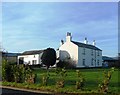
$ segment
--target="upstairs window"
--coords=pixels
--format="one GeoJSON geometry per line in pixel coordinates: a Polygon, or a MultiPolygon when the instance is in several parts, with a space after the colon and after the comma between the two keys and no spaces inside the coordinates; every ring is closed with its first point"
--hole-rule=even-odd
{"type": "Polygon", "coordinates": [[[97,51],[97,56],[99,56],[99,51],[97,51]]]}
{"type": "Polygon", "coordinates": [[[91,55],[93,55],[93,48],[91,51],[91,55]]]}
{"type": "Polygon", "coordinates": [[[34,57],[35,59],[35,54],[34,57]]]}
{"type": "Polygon", "coordinates": [[[83,48],[83,55],[85,55],[85,48],[83,48]]]}

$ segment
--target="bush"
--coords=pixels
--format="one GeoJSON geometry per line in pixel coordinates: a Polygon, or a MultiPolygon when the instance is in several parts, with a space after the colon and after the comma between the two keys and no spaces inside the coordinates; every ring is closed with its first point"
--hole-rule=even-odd
{"type": "Polygon", "coordinates": [[[42,85],[45,86],[48,84],[48,80],[50,76],[48,72],[47,74],[43,75],[42,80],[42,85]]]}
{"type": "Polygon", "coordinates": [[[20,83],[25,83],[23,82],[30,83],[35,83],[35,80],[36,76],[33,72],[29,67],[24,67],[26,66],[22,64],[18,65],[8,63],[8,61],[3,59],[2,66],[2,77],[3,81],[13,82],[20,83]]]}
{"type": "Polygon", "coordinates": [[[75,62],[70,59],[67,60],[67,59],[63,61],[60,60],[57,64],[57,67],[60,68],[64,68],[69,69],[76,68],[75,63],[75,62]]]}
{"type": "Polygon", "coordinates": [[[56,86],[59,88],[63,88],[65,84],[64,85],[65,81],[65,77],[67,76],[65,68],[59,68],[57,69],[56,70],[56,74],[58,77],[58,81],[57,79],[56,86]]]}
{"type": "Polygon", "coordinates": [[[34,74],[30,68],[27,68],[25,72],[25,83],[32,84],[30,83],[35,83],[36,75],[37,74],[34,74]]]}
{"type": "Polygon", "coordinates": [[[104,71],[104,78],[101,84],[98,85],[98,91],[102,93],[107,93],[109,89],[108,89],[111,77],[113,72],[114,72],[114,68],[110,68],[112,69],[109,71],[104,71]]]}
{"type": "Polygon", "coordinates": [[[5,81],[13,81],[13,71],[12,67],[8,62],[7,60],[3,59],[2,62],[2,80],[5,81]]]}
{"type": "Polygon", "coordinates": [[[76,83],[76,89],[80,89],[83,90],[83,88],[85,85],[85,80],[83,76],[80,72],[79,70],[76,70],[78,80],[77,78],[76,83]]]}

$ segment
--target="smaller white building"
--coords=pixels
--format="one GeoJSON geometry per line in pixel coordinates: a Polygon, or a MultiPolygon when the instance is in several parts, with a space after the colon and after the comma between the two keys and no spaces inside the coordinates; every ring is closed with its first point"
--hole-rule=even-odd
{"type": "Polygon", "coordinates": [[[18,64],[23,64],[28,65],[26,64],[30,65],[34,65],[41,64],[41,57],[43,53],[44,50],[34,50],[32,51],[26,51],[22,53],[22,54],[18,56],[18,64]]]}

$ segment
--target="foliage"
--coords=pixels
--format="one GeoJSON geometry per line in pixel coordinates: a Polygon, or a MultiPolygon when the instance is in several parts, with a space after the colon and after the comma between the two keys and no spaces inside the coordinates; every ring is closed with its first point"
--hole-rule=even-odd
{"type": "Polygon", "coordinates": [[[25,72],[25,83],[31,84],[29,83],[35,83],[36,74],[34,74],[32,70],[29,68],[27,68],[25,72]]]}
{"type": "Polygon", "coordinates": [[[45,50],[44,51],[41,57],[42,63],[43,64],[47,66],[47,70],[50,66],[53,66],[55,64],[56,60],[56,51],[52,48],[48,48],[45,50]]]}
{"type": "Polygon", "coordinates": [[[48,73],[46,74],[44,74],[42,78],[42,85],[45,86],[48,84],[48,80],[50,76],[50,74],[48,73]]]}
{"type": "Polygon", "coordinates": [[[109,89],[108,89],[111,77],[113,72],[114,72],[114,68],[110,68],[112,69],[108,71],[104,71],[104,78],[102,82],[103,83],[98,85],[99,89],[98,91],[103,93],[107,93],[109,89]]]}
{"type": "Polygon", "coordinates": [[[14,81],[17,82],[23,83],[25,80],[25,66],[22,64],[18,65],[12,65],[13,75],[14,77],[14,81]]]}
{"type": "Polygon", "coordinates": [[[29,67],[24,67],[26,66],[22,64],[18,65],[13,65],[12,63],[12,65],[7,62],[7,60],[3,60],[2,65],[2,77],[3,81],[13,82],[20,83],[25,83],[23,82],[28,83],[35,83],[35,80],[36,76],[33,72],[29,67]]]}
{"type": "Polygon", "coordinates": [[[117,60],[108,64],[108,67],[113,67],[120,68],[120,60],[117,60]]]}
{"type": "Polygon", "coordinates": [[[77,78],[76,84],[76,88],[79,89],[83,90],[83,88],[85,84],[85,80],[82,74],[79,70],[76,70],[77,76],[78,80],[77,78]]]}
{"type": "Polygon", "coordinates": [[[56,74],[58,77],[59,78],[56,83],[57,87],[62,88],[64,87],[65,79],[66,75],[67,77],[66,70],[63,68],[57,68],[56,70],[56,74]]]}
{"type": "MultiPolygon", "coordinates": [[[[2,82],[2,85],[18,87],[30,89],[33,89],[45,91],[52,91],[58,93],[56,92],[60,93],[58,92],[67,93],[65,94],[70,93],[70,95],[78,95],[82,93],[88,93],[88,95],[91,94],[95,95],[94,94],[98,95],[96,94],[103,95],[99,93],[101,92],[95,89],[98,87],[98,82],[97,84],[96,80],[98,77],[98,75],[100,75],[99,78],[101,82],[103,79],[103,75],[102,77],[103,70],[109,71],[109,68],[101,68],[85,69],[77,69],[81,71],[79,72],[86,77],[84,78],[88,80],[85,81],[85,85],[84,90],[76,89],[75,86],[75,82],[80,78],[76,77],[76,70],[74,69],[67,69],[67,76],[64,77],[65,81],[65,83],[64,81],[65,85],[64,88],[60,88],[59,89],[58,84],[56,89],[55,84],[56,82],[56,85],[58,81],[59,81],[60,77],[58,73],[57,74],[56,69],[50,69],[49,72],[50,75],[49,80],[51,81],[47,81],[47,86],[43,86],[42,83],[42,81],[40,81],[40,77],[41,79],[44,73],[45,75],[46,70],[41,68],[34,68],[34,73],[37,74],[37,82],[35,82],[35,84],[22,83],[8,82],[2,82]]],[[[109,90],[110,91],[106,94],[113,95],[119,95],[120,91],[120,87],[118,85],[118,77],[115,76],[118,76],[119,72],[120,72],[119,69],[115,69],[115,72],[113,67],[112,69],[114,72],[111,77],[112,77],[110,81],[109,90]]],[[[61,69],[57,69],[58,71],[60,70],[61,72],[61,69]]]]}
{"type": "Polygon", "coordinates": [[[16,65],[14,65],[12,69],[13,69],[13,74],[15,83],[16,82],[20,82],[20,77],[19,79],[20,75],[20,71],[18,66],[16,65]]]}
{"type": "Polygon", "coordinates": [[[7,60],[3,59],[2,62],[2,80],[5,81],[13,81],[13,78],[12,80],[13,77],[13,73],[12,75],[13,71],[11,65],[9,64],[7,60]]]}
{"type": "Polygon", "coordinates": [[[67,59],[63,61],[60,60],[57,64],[57,67],[60,68],[65,68],[69,69],[77,67],[75,66],[75,62],[70,59],[67,59]]]}

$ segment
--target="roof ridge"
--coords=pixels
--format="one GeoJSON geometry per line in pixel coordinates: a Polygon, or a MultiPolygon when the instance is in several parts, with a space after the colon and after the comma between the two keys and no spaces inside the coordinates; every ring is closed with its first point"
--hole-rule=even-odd
{"type": "Polygon", "coordinates": [[[85,44],[80,42],[74,41],[70,41],[72,42],[80,47],[90,48],[91,49],[98,50],[102,51],[102,50],[95,46],[90,44],[85,44]]]}

